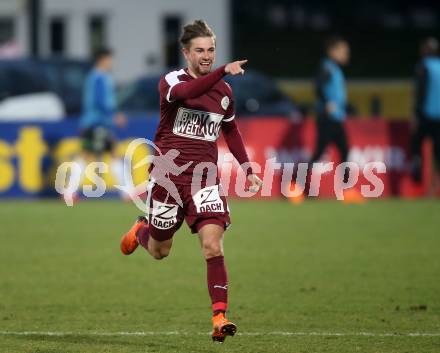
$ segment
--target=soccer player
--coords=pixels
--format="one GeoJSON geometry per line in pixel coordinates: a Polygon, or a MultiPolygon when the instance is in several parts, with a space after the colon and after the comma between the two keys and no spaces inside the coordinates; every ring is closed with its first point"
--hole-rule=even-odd
{"type": "MultiPolygon", "coordinates": [[[[414,123],[415,127],[415,131],[412,142],[413,164],[413,177],[415,181],[420,182],[422,178],[421,175],[421,149],[424,139],[428,137],[432,139],[435,160],[438,168],[440,168],[440,58],[438,57],[439,43],[435,38],[427,38],[421,44],[420,51],[422,58],[416,67],[415,90],[416,95],[415,100],[416,106],[415,119],[414,123]]],[[[440,176],[437,171],[432,179],[431,184],[428,190],[428,195],[433,196],[440,184],[440,176]]]]}
{"type": "MultiPolygon", "coordinates": [[[[79,123],[82,142],[82,151],[80,156],[76,161],[80,166],[80,170],[73,169],[71,177],[71,183],[75,185],[80,183],[84,177],[84,173],[87,163],[101,160],[104,153],[111,153],[112,159],[110,167],[119,184],[123,186],[123,164],[122,160],[114,155],[114,151],[115,139],[113,133],[114,126],[123,127],[126,123],[126,119],[124,115],[116,112],[116,102],[114,84],[111,74],[111,70],[113,65],[113,59],[112,50],[103,47],[94,54],[94,67],[88,75],[84,85],[83,98],[83,111],[79,123]]],[[[70,194],[65,192],[63,199],[73,201],[78,198],[75,193],[70,194]]],[[[130,195],[122,194],[120,196],[128,199],[130,195]]]]}
{"type": "MultiPolygon", "coordinates": [[[[226,199],[222,194],[216,165],[218,156],[216,140],[222,132],[229,149],[241,165],[249,161],[239,130],[234,119],[234,103],[231,87],[222,79],[226,74],[237,75],[244,74],[243,66],[246,60],[232,62],[212,70],[216,54],[216,37],[204,20],[197,20],[185,26],[180,40],[183,54],[187,63],[187,68],[171,72],[162,77],[159,84],[160,98],[160,122],[154,141],[161,151],[161,156],[156,155],[151,168],[147,202],[148,212],[147,217],[140,217],[133,227],[121,239],[121,251],[127,255],[133,253],[140,243],[154,259],[162,259],[169,254],[173,240],[173,236],[185,219],[192,232],[198,234],[204,256],[206,260],[208,289],[212,304],[213,340],[223,342],[226,336],[235,334],[237,326],[225,317],[228,305],[228,280],[224,257],[223,242],[224,232],[230,224],[229,210],[226,199]],[[168,185],[171,181],[176,187],[178,194],[174,193],[172,188],[167,188],[163,178],[165,174],[169,175],[168,185]],[[210,165],[215,167],[207,171],[199,166],[210,165]],[[178,151],[167,158],[174,149],[178,151]]],[[[260,178],[251,170],[247,170],[247,177],[253,190],[258,191],[262,184],[260,178]]]]}

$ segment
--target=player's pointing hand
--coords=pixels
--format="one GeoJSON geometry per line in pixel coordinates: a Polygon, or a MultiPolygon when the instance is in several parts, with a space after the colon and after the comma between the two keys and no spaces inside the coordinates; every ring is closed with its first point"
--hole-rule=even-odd
{"type": "Polygon", "coordinates": [[[241,61],[237,61],[227,64],[225,67],[225,73],[227,74],[236,75],[241,74],[243,75],[245,71],[244,70],[242,67],[243,65],[247,63],[248,60],[239,60],[241,61]]]}
{"type": "Polygon", "coordinates": [[[251,174],[249,175],[248,176],[248,180],[250,181],[251,185],[249,188],[249,191],[252,192],[257,193],[261,188],[263,184],[262,180],[255,174],[251,174]]]}

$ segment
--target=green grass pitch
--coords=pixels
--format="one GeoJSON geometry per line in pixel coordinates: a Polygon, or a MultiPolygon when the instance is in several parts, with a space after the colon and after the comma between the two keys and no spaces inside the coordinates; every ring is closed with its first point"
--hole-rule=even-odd
{"type": "Polygon", "coordinates": [[[0,353],[111,352],[275,352],[364,352],[440,352],[440,203],[434,200],[418,201],[384,200],[349,206],[329,201],[309,201],[297,207],[281,201],[231,201],[233,225],[226,235],[225,245],[230,283],[230,317],[238,326],[238,335],[227,339],[223,346],[210,341],[210,304],[205,281],[205,263],[201,255],[197,238],[191,235],[185,225],[176,235],[174,246],[169,257],[161,261],[152,260],[141,248],[133,256],[125,257],[119,253],[119,237],[132,223],[138,213],[134,206],[116,201],[85,201],[70,209],[60,202],[50,201],[19,202],[7,201],[0,203],[0,353]]]}

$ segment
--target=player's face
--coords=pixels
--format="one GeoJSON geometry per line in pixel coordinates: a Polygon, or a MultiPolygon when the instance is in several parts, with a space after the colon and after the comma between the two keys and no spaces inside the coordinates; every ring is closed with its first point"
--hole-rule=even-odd
{"type": "Polygon", "coordinates": [[[183,52],[189,68],[191,72],[198,76],[206,75],[211,71],[213,63],[215,62],[215,42],[214,38],[210,37],[198,37],[193,39],[192,38],[189,48],[184,48],[183,52]]]}
{"type": "Polygon", "coordinates": [[[113,64],[113,59],[111,55],[109,55],[102,58],[101,59],[99,63],[100,68],[105,71],[111,71],[113,64]]]}
{"type": "Polygon", "coordinates": [[[335,58],[337,62],[341,65],[347,65],[350,59],[350,48],[347,42],[344,41],[339,44],[334,50],[335,50],[335,58]]]}

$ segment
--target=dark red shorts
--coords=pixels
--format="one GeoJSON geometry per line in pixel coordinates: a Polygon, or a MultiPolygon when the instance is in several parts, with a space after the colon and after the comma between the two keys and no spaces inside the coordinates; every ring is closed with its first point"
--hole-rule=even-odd
{"type": "Polygon", "coordinates": [[[226,230],[230,224],[229,208],[225,196],[220,194],[221,186],[218,184],[205,187],[201,189],[192,190],[191,185],[182,185],[174,184],[166,185],[166,188],[157,184],[154,180],[150,180],[147,187],[147,200],[148,218],[150,226],[150,234],[156,241],[164,241],[172,238],[174,234],[180,227],[184,219],[193,233],[197,233],[205,224],[216,224],[222,227],[226,230]]]}

